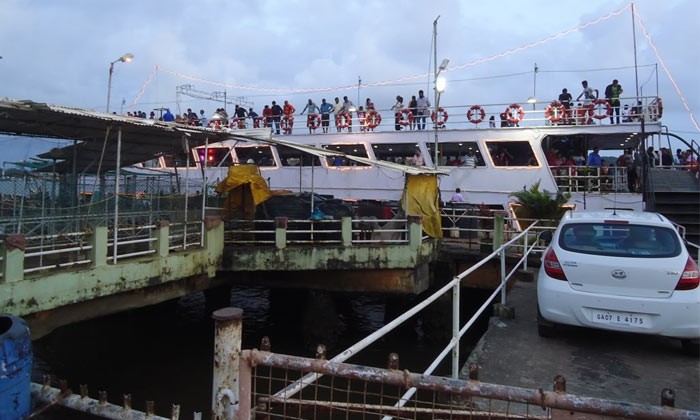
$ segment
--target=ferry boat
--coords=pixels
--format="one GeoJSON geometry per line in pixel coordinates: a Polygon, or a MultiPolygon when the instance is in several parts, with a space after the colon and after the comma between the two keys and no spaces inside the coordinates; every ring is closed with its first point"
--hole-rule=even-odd
{"type": "MultiPolygon", "coordinates": [[[[181,177],[189,177],[190,185],[200,185],[204,176],[210,185],[225,178],[228,166],[255,163],[273,190],[311,191],[344,199],[399,200],[403,189],[404,177],[402,171],[350,160],[342,156],[320,157],[303,151],[304,147],[309,146],[380,162],[414,165],[419,152],[425,168],[436,168],[445,172],[438,180],[443,201],[448,201],[456,189],[460,189],[467,203],[508,210],[512,200],[511,193],[539,183],[541,189],[553,193],[560,191],[572,194],[569,203],[579,208],[602,209],[615,207],[639,211],[644,210],[643,186],[629,185],[628,180],[636,184],[636,174],[628,178],[628,167],[616,165],[617,157],[630,147],[638,152],[637,162],[642,166],[647,146],[658,150],[665,145],[659,97],[622,98],[622,103],[641,104],[636,115],[623,116],[620,124],[609,124],[610,108],[606,101],[600,100],[590,107],[566,110],[558,102],[539,104],[540,109],[525,110],[526,104],[495,104],[487,106],[459,106],[439,108],[437,117],[428,118],[425,130],[414,129],[404,110],[397,131],[394,110],[377,111],[386,124],[369,125],[367,116],[352,116],[354,130],[337,132],[332,120],[327,134],[313,128],[316,116],[297,116],[297,125],[291,134],[276,135],[271,128],[245,130],[237,120],[204,130],[229,130],[232,139],[193,149],[189,162],[183,156],[163,155],[143,165],[177,173],[181,177]],[[596,147],[613,164],[600,167],[585,167],[587,156],[596,147]],[[553,153],[576,160],[576,166],[557,164],[553,153]],[[488,116],[494,115],[499,127],[489,126],[488,116]],[[275,143],[275,138],[294,143],[300,147],[275,143]],[[438,163],[434,163],[436,143],[438,163]]],[[[339,120],[342,127],[349,119],[339,120]]],[[[641,167],[634,170],[641,175],[641,167]]]]}

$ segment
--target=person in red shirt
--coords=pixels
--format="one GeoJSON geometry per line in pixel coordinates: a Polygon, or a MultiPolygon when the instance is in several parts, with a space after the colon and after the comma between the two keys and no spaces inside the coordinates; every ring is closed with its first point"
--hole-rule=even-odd
{"type": "Polygon", "coordinates": [[[272,127],[273,115],[272,109],[267,105],[265,105],[263,111],[262,109],[262,114],[264,119],[263,122],[265,127],[272,127]]]}
{"type": "Polygon", "coordinates": [[[283,110],[285,117],[289,117],[288,120],[288,127],[285,131],[286,134],[290,134],[292,133],[293,123],[293,115],[295,112],[295,107],[292,105],[286,100],[285,99],[283,110]]]}

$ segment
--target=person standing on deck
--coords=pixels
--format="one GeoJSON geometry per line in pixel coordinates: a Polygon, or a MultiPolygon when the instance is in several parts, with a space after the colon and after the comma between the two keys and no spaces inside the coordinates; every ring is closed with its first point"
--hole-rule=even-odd
{"type": "Polygon", "coordinates": [[[206,127],[208,124],[208,120],[206,116],[205,111],[202,109],[200,112],[199,118],[200,126],[202,126],[206,127]]]}
{"type": "Polygon", "coordinates": [[[166,111],[163,115],[163,121],[166,122],[172,122],[175,120],[174,116],[170,111],[169,109],[166,109],[166,111]]]}
{"type": "Polygon", "coordinates": [[[395,130],[400,132],[401,128],[400,121],[401,111],[403,108],[403,99],[400,95],[396,97],[396,103],[391,108],[391,110],[394,110],[395,114],[395,130]]]}
{"type": "Polygon", "coordinates": [[[463,202],[465,201],[463,196],[462,196],[460,188],[456,188],[455,192],[452,196],[449,201],[454,202],[463,202]]]}
{"type": "Polygon", "coordinates": [[[594,147],[593,151],[588,155],[587,162],[587,166],[594,167],[602,167],[602,159],[600,155],[599,154],[599,149],[598,147],[594,147]]]}
{"type": "Polygon", "coordinates": [[[294,106],[287,101],[289,100],[285,100],[284,105],[283,111],[285,115],[286,116],[290,117],[288,121],[289,127],[287,131],[286,130],[286,134],[292,134],[293,124],[293,115],[295,111],[296,111],[294,106]]]}
{"type": "Polygon", "coordinates": [[[320,106],[321,116],[321,122],[323,133],[328,133],[329,127],[329,123],[330,113],[333,109],[333,105],[327,102],[324,97],[322,100],[322,105],[320,106]]]}
{"type": "Polygon", "coordinates": [[[344,96],[343,101],[343,111],[346,115],[346,119],[348,126],[348,132],[352,132],[352,113],[354,110],[354,104],[349,100],[347,96],[344,96]]]}
{"type": "Polygon", "coordinates": [[[613,118],[613,114],[616,114],[616,123],[620,125],[620,102],[619,97],[623,90],[617,79],[614,79],[611,84],[606,87],[605,92],[605,96],[612,108],[612,111],[610,115],[610,123],[614,125],[613,118]]]}
{"type": "Polygon", "coordinates": [[[414,130],[416,125],[417,105],[416,95],[413,95],[410,100],[408,108],[411,113],[412,119],[410,125],[410,130],[414,130]]]}
{"type": "Polygon", "coordinates": [[[237,120],[236,122],[238,126],[238,128],[242,129],[246,129],[245,121],[248,116],[248,112],[246,111],[244,107],[237,105],[235,106],[234,115],[236,116],[237,120]]]}
{"type": "Polygon", "coordinates": [[[301,113],[301,115],[308,111],[307,126],[309,126],[309,134],[313,133],[311,127],[310,129],[311,117],[309,117],[313,114],[318,114],[319,110],[318,106],[311,100],[313,99],[308,99],[308,101],[301,113]]]}
{"type": "MultiPolygon", "coordinates": [[[[592,112],[593,108],[593,101],[598,99],[599,93],[598,89],[594,89],[589,86],[587,80],[582,81],[583,90],[581,94],[577,97],[576,101],[579,101],[582,96],[584,97],[583,106],[588,112],[592,112]],[[593,92],[596,92],[594,97],[593,92]]],[[[590,117],[584,123],[590,123],[590,117]]]]}
{"type": "Polygon", "coordinates": [[[255,127],[256,118],[258,117],[258,114],[254,111],[252,107],[248,109],[248,118],[250,118],[252,123],[253,127],[255,127]]]}
{"type": "Polygon", "coordinates": [[[272,127],[273,115],[271,108],[267,105],[265,105],[262,111],[264,126],[267,127],[271,128],[272,127]]]}
{"type": "Polygon", "coordinates": [[[272,101],[271,114],[272,112],[273,119],[275,126],[275,130],[277,135],[281,134],[280,133],[280,126],[281,116],[283,113],[283,109],[274,101],[272,101]]]}
{"type": "Polygon", "coordinates": [[[424,130],[426,123],[426,117],[429,113],[429,107],[431,106],[430,102],[427,97],[424,96],[424,92],[421,90],[419,90],[419,95],[416,101],[417,111],[419,121],[417,122],[418,130],[424,130]]]}
{"type": "Polygon", "coordinates": [[[340,133],[341,129],[339,126],[339,116],[343,111],[343,104],[341,103],[340,102],[338,97],[335,97],[335,104],[333,104],[333,106],[332,110],[334,114],[335,120],[336,131],[340,133]]]}
{"type": "Polygon", "coordinates": [[[565,87],[558,98],[559,101],[565,109],[564,122],[566,125],[569,121],[571,116],[571,112],[570,110],[571,106],[572,96],[565,87]]]}

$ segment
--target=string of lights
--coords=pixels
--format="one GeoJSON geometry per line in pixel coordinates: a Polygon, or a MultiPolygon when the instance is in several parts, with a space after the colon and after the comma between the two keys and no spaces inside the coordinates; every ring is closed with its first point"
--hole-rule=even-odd
{"type": "MultiPolygon", "coordinates": [[[[307,93],[349,90],[358,88],[358,84],[318,88],[276,88],[237,84],[215,81],[199,77],[186,74],[157,65],[156,70],[168,73],[181,78],[193,81],[232,89],[257,91],[275,93],[307,93]]],[[[589,27],[619,15],[632,6],[629,4],[618,10],[593,20],[534,42],[487,57],[482,58],[458,65],[448,67],[445,71],[452,71],[472,66],[491,61],[529,49],[558,39],[570,34],[589,27]]],[[[433,72],[428,72],[420,74],[411,75],[393,79],[359,84],[360,88],[384,86],[430,77],[433,72]]]]}
{"type": "Polygon", "coordinates": [[[158,70],[159,66],[157,64],[153,69],[151,73],[139,92],[137,96],[134,99],[131,104],[127,109],[127,112],[130,112],[132,109],[138,102],[145,92],[147,87],[155,76],[158,70]]]}
{"type": "Polygon", "coordinates": [[[660,54],[641,18],[635,9],[634,13],[641,28],[643,33],[650,45],[662,67],[666,73],[673,86],[680,98],[689,115],[692,122],[696,129],[700,132],[700,127],[695,119],[693,114],[688,104],[686,99],[665,63],[660,54]]]}

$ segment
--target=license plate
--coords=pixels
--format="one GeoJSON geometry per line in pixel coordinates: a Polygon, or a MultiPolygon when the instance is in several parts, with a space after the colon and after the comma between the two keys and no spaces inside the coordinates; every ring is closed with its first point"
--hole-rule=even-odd
{"type": "Polygon", "coordinates": [[[611,311],[599,310],[593,309],[591,313],[592,322],[610,325],[615,325],[632,326],[644,328],[651,328],[651,320],[649,315],[645,314],[611,311]]]}

